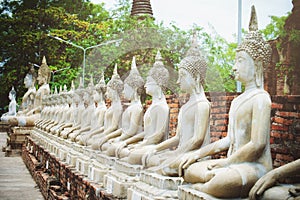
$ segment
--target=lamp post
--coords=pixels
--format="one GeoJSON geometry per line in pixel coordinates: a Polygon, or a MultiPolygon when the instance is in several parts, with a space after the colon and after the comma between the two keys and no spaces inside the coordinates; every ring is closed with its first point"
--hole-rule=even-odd
{"type": "Polygon", "coordinates": [[[54,75],[58,72],[63,71],[70,68],[71,67],[65,67],[67,68],[63,68],[58,70],[51,71],[52,75],[52,82],[54,82],[54,75]]]}
{"type": "Polygon", "coordinates": [[[76,44],[73,43],[69,41],[67,41],[61,38],[56,36],[52,36],[51,34],[48,34],[49,37],[53,38],[62,42],[64,42],[80,49],[83,50],[83,69],[82,73],[83,85],[84,85],[85,70],[86,60],[86,51],[89,49],[95,48],[101,46],[107,45],[113,43],[122,41],[122,39],[112,40],[106,42],[91,46],[85,48],[76,44]]]}
{"type": "MultiPolygon", "coordinates": [[[[237,37],[238,46],[241,42],[242,27],[241,23],[242,13],[242,1],[240,0],[238,0],[238,39],[237,37]]],[[[241,92],[242,90],[241,86],[241,82],[239,81],[237,81],[236,84],[237,88],[237,92],[241,92]]]]}

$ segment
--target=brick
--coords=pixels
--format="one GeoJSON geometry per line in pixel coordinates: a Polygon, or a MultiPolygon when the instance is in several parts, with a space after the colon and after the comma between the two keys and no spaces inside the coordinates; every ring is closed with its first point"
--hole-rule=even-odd
{"type": "Polygon", "coordinates": [[[274,101],[271,106],[272,109],[282,109],[283,108],[283,104],[278,103],[274,103],[274,101]]]}
{"type": "Polygon", "coordinates": [[[226,131],[227,127],[225,126],[217,126],[215,127],[217,131],[226,131]]]}
{"type": "Polygon", "coordinates": [[[289,117],[300,118],[300,113],[292,112],[277,111],[276,112],[275,114],[278,116],[285,117],[289,117]]]}
{"type": "Polygon", "coordinates": [[[221,113],[223,114],[217,113],[212,113],[211,116],[212,119],[228,119],[229,115],[226,113],[221,113]]]}
{"type": "Polygon", "coordinates": [[[210,132],[211,137],[216,137],[221,138],[222,134],[222,132],[210,132]]]}
{"type": "Polygon", "coordinates": [[[285,118],[279,117],[274,117],[274,122],[285,125],[291,125],[293,122],[293,120],[283,119],[285,118]]]}
{"type": "Polygon", "coordinates": [[[278,131],[287,131],[288,129],[288,127],[286,126],[274,123],[271,125],[271,130],[278,131]]]}
{"type": "Polygon", "coordinates": [[[226,120],[215,120],[214,123],[216,125],[227,125],[228,123],[228,121],[226,120]]]}

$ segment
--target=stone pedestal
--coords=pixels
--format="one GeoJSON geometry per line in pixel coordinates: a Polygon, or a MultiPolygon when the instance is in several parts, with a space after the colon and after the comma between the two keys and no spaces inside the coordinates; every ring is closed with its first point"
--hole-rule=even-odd
{"type": "Polygon", "coordinates": [[[134,184],[131,188],[128,189],[128,194],[127,198],[130,200],[146,199],[148,200],[153,199],[151,200],[158,199],[164,199],[169,200],[174,199],[178,199],[178,187],[183,184],[183,179],[179,177],[171,177],[163,176],[158,174],[145,171],[140,174],[140,180],[134,184]]]}
{"type": "Polygon", "coordinates": [[[140,165],[131,165],[126,162],[118,160],[116,160],[113,169],[104,176],[104,187],[106,188],[107,192],[118,198],[126,198],[127,196],[127,191],[129,187],[130,187],[139,180],[140,173],[143,167],[140,165]]]}
{"type": "MultiPolygon", "coordinates": [[[[181,200],[201,200],[205,199],[214,200],[222,200],[218,198],[217,198],[205,193],[199,191],[192,188],[192,184],[186,184],[188,185],[183,185],[178,187],[178,198],[181,200]]],[[[235,198],[235,200],[246,200],[249,198],[235,198]]]]}
{"type": "Polygon", "coordinates": [[[32,127],[20,127],[14,126],[16,127],[11,127],[8,131],[7,146],[3,149],[6,153],[6,156],[20,155],[21,154],[22,146],[25,142],[26,135],[27,136],[29,136],[31,131],[34,128],[32,127]]]}

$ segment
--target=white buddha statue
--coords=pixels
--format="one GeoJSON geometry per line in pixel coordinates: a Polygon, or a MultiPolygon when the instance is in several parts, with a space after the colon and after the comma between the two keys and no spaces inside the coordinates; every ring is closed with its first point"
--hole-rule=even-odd
{"type": "Polygon", "coordinates": [[[129,138],[133,137],[138,133],[142,131],[143,107],[140,98],[141,90],[144,84],[144,81],[139,72],[136,65],[135,57],[133,57],[132,62],[130,73],[124,81],[124,97],[130,101],[129,106],[125,110],[122,115],[121,128],[115,131],[103,136],[99,141],[99,145],[101,150],[106,152],[107,155],[111,156],[115,156],[115,150],[120,143],[125,140],[129,138]]]}
{"type": "Polygon", "coordinates": [[[32,66],[28,73],[26,75],[24,79],[24,84],[26,89],[27,88],[28,89],[22,98],[22,102],[20,108],[18,112],[18,115],[26,114],[29,110],[33,109],[34,101],[36,93],[35,83],[36,81],[36,73],[33,66],[32,66]]]}
{"type": "Polygon", "coordinates": [[[93,99],[96,106],[92,112],[92,116],[90,128],[83,132],[78,137],[78,143],[82,145],[87,145],[87,142],[94,134],[104,126],[104,119],[107,108],[104,100],[104,96],[106,89],[106,85],[104,79],[104,74],[102,71],[100,80],[98,84],[96,84],[95,89],[93,93],[93,99]]]}
{"type": "MultiPolygon", "coordinates": [[[[51,111],[50,111],[48,116],[49,116],[48,120],[44,121],[45,122],[41,125],[41,129],[43,130],[47,130],[45,129],[50,125],[54,123],[57,117],[57,112],[58,114],[59,109],[58,109],[60,105],[59,95],[57,89],[56,85],[55,87],[54,92],[52,95],[52,101],[53,105],[51,111]]],[[[36,123],[38,122],[37,120],[36,123]]]]}
{"type": "Polygon", "coordinates": [[[51,72],[47,65],[45,56],[44,55],[42,62],[42,63],[38,71],[38,78],[37,78],[39,86],[40,86],[35,96],[33,108],[24,114],[24,116],[17,116],[9,120],[10,125],[29,126],[34,126],[34,122],[40,117],[40,113],[43,108],[42,99],[43,101],[43,96],[48,95],[50,94],[50,90],[49,83],[51,75],[51,72]]]}
{"type": "Polygon", "coordinates": [[[91,124],[93,115],[92,115],[96,107],[94,102],[92,96],[94,92],[94,88],[93,77],[91,77],[90,80],[90,82],[87,88],[85,89],[83,99],[85,108],[81,116],[81,122],[80,127],[78,130],[72,131],[74,132],[70,134],[69,137],[72,140],[70,141],[74,141],[78,142],[79,140],[78,136],[87,131],[91,129],[91,124]]]}
{"type": "Polygon", "coordinates": [[[13,86],[10,92],[9,93],[9,97],[8,95],[10,102],[8,108],[8,112],[4,113],[1,117],[1,121],[6,122],[8,122],[9,119],[15,116],[16,116],[17,112],[16,111],[17,104],[15,99],[16,97],[16,91],[15,91],[13,86]]]}
{"type": "Polygon", "coordinates": [[[50,129],[59,124],[61,120],[64,109],[66,105],[66,103],[62,94],[63,93],[62,86],[60,86],[59,93],[57,95],[57,106],[55,110],[56,110],[54,114],[54,116],[52,122],[48,124],[45,128],[45,131],[50,132],[50,129]]]}
{"type": "Polygon", "coordinates": [[[68,96],[67,98],[68,92],[67,87],[68,86],[64,85],[64,88],[62,92],[61,91],[59,95],[60,97],[61,105],[57,114],[57,120],[55,124],[50,128],[49,127],[49,132],[53,134],[57,134],[56,133],[55,131],[59,129],[65,121],[66,114],[70,108],[69,103],[67,100],[68,96]]]}
{"type": "Polygon", "coordinates": [[[120,98],[120,94],[122,93],[124,85],[123,82],[118,74],[117,69],[117,65],[115,65],[112,77],[110,81],[109,82],[108,81],[106,94],[107,98],[111,100],[111,105],[107,110],[105,113],[104,120],[104,126],[98,129],[97,131],[93,132],[93,136],[88,139],[87,144],[89,147],[90,145],[92,149],[97,150],[100,148],[99,141],[102,137],[103,136],[107,135],[112,132],[117,130],[120,126],[121,117],[122,115],[123,109],[120,98]]]}
{"type": "Polygon", "coordinates": [[[226,137],[219,140],[199,149],[183,159],[179,167],[179,174],[183,175],[185,182],[192,183],[194,188],[202,192],[209,194],[218,198],[243,198],[247,197],[250,190],[257,180],[272,169],[272,161],[270,149],[270,123],[271,101],[269,94],[263,88],[263,68],[267,66],[269,62],[271,53],[271,49],[268,43],[264,41],[261,34],[257,29],[257,23],[255,10],[253,6],[249,28],[249,32],[243,42],[238,46],[236,54],[236,61],[233,68],[236,79],[245,84],[245,91],[232,101],[229,113],[229,117],[228,132],[226,137]],[[197,160],[221,152],[228,149],[227,158],[202,161],[197,160]]]}
{"type": "Polygon", "coordinates": [[[58,125],[52,133],[53,134],[60,136],[61,132],[66,128],[69,128],[73,126],[74,119],[75,115],[75,111],[76,111],[79,99],[77,95],[76,93],[75,95],[75,88],[73,80],[71,84],[71,89],[65,94],[66,98],[66,102],[68,103],[68,109],[67,107],[62,117],[62,122],[59,124],[58,125]]]}
{"type": "Polygon", "coordinates": [[[205,95],[202,85],[205,79],[207,65],[205,60],[201,55],[199,47],[195,38],[193,38],[191,47],[188,51],[185,58],[180,63],[178,67],[179,69],[179,74],[177,83],[180,85],[180,89],[190,95],[189,100],[180,108],[178,116],[178,124],[175,136],[166,140],[159,144],[151,151],[144,155],[144,166],[149,167],[154,167],[150,170],[169,176],[178,176],[177,170],[180,163],[180,159],[193,150],[198,149],[210,143],[210,133],[209,129],[210,113],[210,104],[205,95]],[[177,148],[174,150],[171,148],[177,148]]]}
{"type": "Polygon", "coordinates": [[[294,199],[299,199],[300,195],[299,190],[300,192],[300,179],[296,180],[296,183],[292,182],[287,183],[283,184],[282,181],[286,178],[292,178],[299,177],[300,167],[300,159],[296,159],[298,160],[293,161],[270,171],[258,180],[252,188],[249,194],[249,200],[256,200],[260,199],[265,200],[271,200],[294,199]]]}
{"type": "Polygon", "coordinates": [[[69,136],[73,131],[78,130],[80,129],[82,121],[82,113],[83,113],[85,109],[83,97],[84,97],[84,89],[82,79],[80,76],[80,82],[78,87],[75,91],[73,97],[74,102],[76,106],[75,107],[72,112],[72,118],[71,126],[65,127],[64,128],[60,133],[60,136],[64,138],[65,139],[69,138],[69,136]]]}
{"type": "Polygon", "coordinates": [[[117,148],[115,152],[117,157],[122,158],[131,164],[142,164],[142,157],[148,150],[152,148],[157,144],[161,142],[165,139],[168,134],[169,116],[169,107],[167,103],[164,95],[163,90],[167,85],[169,78],[169,74],[168,70],[164,67],[161,55],[158,50],[153,66],[150,70],[148,74],[147,80],[145,85],[146,93],[152,96],[152,102],[151,104],[145,113],[143,120],[144,124],[144,130],[134,136],[129,138],[118,144],[117,148]]]}

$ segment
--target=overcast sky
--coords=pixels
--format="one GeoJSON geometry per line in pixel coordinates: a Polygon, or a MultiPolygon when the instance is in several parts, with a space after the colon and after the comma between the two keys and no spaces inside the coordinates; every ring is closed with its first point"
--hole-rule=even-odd
{"type": "MultiPolygon", "coordinates": [[[[162,22],[166,25],[173,23],[183,29],[189,29],[195,24],[199,26],[204,27],[206,32],[213,33],[212,26],[217,33],[229,41],[234,41],[233,34],[237,34],[238,0],[151,0],[154,17],[158,22],[162,22]]],[[[270,23],[270,16],[281,16],[285,15],[292,10],[292,0],[242,0],[242,27],[247,30],[250,16],[251,5],[255,5],[258,18],[259,29],[263,28],[270,23]]],[[[107,9],[112,9],[117,1],[115,0],[90,0],[95,3],[105,2],[107,9]]]]}

